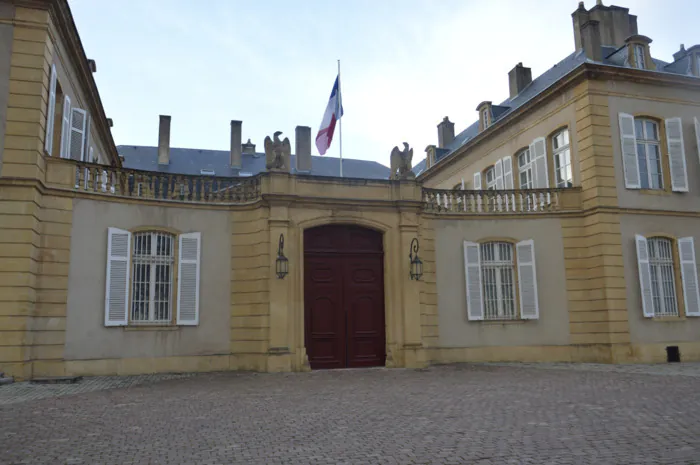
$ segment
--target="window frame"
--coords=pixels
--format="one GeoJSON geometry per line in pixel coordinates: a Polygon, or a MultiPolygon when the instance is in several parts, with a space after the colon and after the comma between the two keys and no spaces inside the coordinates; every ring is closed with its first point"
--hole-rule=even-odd
{"type": "Polygon", "coordinates": [[[638,69],[647,69],[646,62],[646,46],[635,42],[632,46],[632,52],[634,59],[634,67],[638,69]]]}
{"type": "Polygon", "coordinates": [[[639,116],[634,116],[635,136],[635,145],[637,153],[637,165],[639,173],[640,185],[640,189],[653,190],[658,190],[662,191],[667,190],[664,176],[665,166],[664,159],[668,156],[664,152],[662,143],[665,136],[662,132],[662,126],[656,118],[641,115],[639,116]],[[658,155],[659,178],[659,187],[653,187],[648,147],[656,146],[658,155]],[[656,128],[657,140],[647,138],[647,123],[653,124],[656,128]],[[645,149],[643,155],[646,167],[646,180],[643,180],[642,171],[642,166],[639,158],[643,156],[640,153],[640,145],[645,149]],[[641,137],[638,133],[637,128],[638,121],[640,122],[643,133],[641,137]]]}
{"type": "Polygon", "coordinates": [[[483,176],[485,182],[486,190],[497,190],[497,178],[495,169],[495,165],[491,165],[491,166],[485,169],[483,176]],[[489,174],[492,174],[493,178],[490,182],[489,180],[489,174]]]}
{"type": "Polygon", "coordinates": [[[519,182],[518,185],[520,190],[527,189],[534,189],[534,161],[531,153],[529,147],[525,147],[516,153],[515,157],[517,162],[518,168],[518,178],[519,182]],[[522,175],[524,174],[529,177],[529,187],[523,187],[522,180],[522,175]],[[528,162],[525,165],[521,166],[521,156],[525,156],[523,155],[527,155],[528,162]]]}
{"type": "Polygon", "coordinates": [[[573,165],[571,151],[571,137],[567,126],[554,132],[550,137],[550,145],[552,153],[552,163],[554,186],[556,188],[568,188],[573,187],[574,183],[573,165]],[[560,135],[566,134],[566,144],[555,148],[555,142],[560,135]],[[571,178],[564,179],[564,184],[560,184],[559,180],[559,175],[562,167],[571,178]],[[568,159],[568,163],[564,163],[558,168],[557,161],[565,154],[568,159]]]}
{"type": "Polygon", "coordinates": [[[479,252],[481,257],[479,271],[481,279],[481,287],[483,306],[483,321],[517,321],[522,320],[519,299],[518,265],[517,261],[516,244],[509,240],[494,239],[479,242],[479,252]],[[493,276],[495,282],[496,302],[496,316],[488,313],[489,303],[487,288],[487,271],[494,271],[493,276]],[[503,270],[510,270],[510,283],[505,284],[511,286],[510,299],[512,303],[512,314],[506,311],[504,292],[504,282],[503,270]],[[493,246],[493,254],[494,260],[487,260],[485,250],[487,246],[493,246]],[[510,249],[510,260],[502,259],[503,245],[510,249]],[[493,263],[486,266],[485,263],[493,263]]]}
{"type": "Polygon", "coordinates": [[[177,310],[177,291],[179,256],[179,233],[167,229],[153,228],[145,228],[131,231],[130,269],[129,284],[127,326],[168,326],[176,324],[177,310]],[[170,280],[168,298],[168,319],[157,319],[150,317],[155,313],[154,298],[156,285],[155,276],[158,263],[155,259],[154,251],[158,247],[153,247],[154,240],[159,235],[169,237],[171,241],[171,257],[169,262],[170,268],[170,280]],[[138,264],[150,264],[149,275],[149,302],[148,310],[149,318],[142,320],[134,318],[134,298],[137,274],[135,269],[138,264]],[[151,234],[151,260],[145,263],[136,257],[137,237],[151,234]]]}

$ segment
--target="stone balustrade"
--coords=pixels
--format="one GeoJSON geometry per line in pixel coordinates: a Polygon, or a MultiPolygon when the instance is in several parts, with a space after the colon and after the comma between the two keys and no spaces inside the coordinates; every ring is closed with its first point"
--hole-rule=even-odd
{"type": "Polygon", "coordinates": [[[158,200],[167,200],[184,202],[230,204],[245,204],[261,199],[261,185],[260,176],[244,177],[227,177],[184,175],[127,169],[81,162],[75,162],[75,176],[74,189],[78,191],[113,196],[158,200]]]}
{"type": "Polygon", "coordinates": [[[567,211],[580,209],[580,188],[554,189],[502,190],[453,190],[431,189],[425,188],[423,192],[424,211],[438,213],[496,214],[533,214],[557,211],[567,211]]]}

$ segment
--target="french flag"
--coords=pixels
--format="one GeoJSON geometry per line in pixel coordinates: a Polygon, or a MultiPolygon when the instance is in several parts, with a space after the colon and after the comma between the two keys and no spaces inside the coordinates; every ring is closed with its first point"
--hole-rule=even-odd
{"type": "Polygon", "coordinates": [[[316,138],[316,145],[320,155],[324,155],[330,146],[334,133],[336,122],[343,116],[343,110],[341,100],[339,81],[339,75],[335,81],[327,107],[325,111],[321,125],[316,138]]]}

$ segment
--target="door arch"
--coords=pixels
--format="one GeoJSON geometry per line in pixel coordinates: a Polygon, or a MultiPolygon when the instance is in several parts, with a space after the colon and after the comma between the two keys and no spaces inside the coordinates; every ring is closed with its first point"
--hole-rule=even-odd
{"type": "Polygon", "coordinates": [[[336,224],[316,227],[304,231],[304,304],[305,346],[311,369],[380,366],[384,366],[386,357],[384,296],[383,235],[378,231],[354,225],[341,225],[336,224]]]}

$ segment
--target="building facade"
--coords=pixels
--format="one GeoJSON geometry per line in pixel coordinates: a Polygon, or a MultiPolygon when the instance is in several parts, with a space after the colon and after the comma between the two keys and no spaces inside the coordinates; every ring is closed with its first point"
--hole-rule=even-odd
{"type": "Polygon", "coordinates": [[[462,361],[589,361],[615,363],[700,360],[700,301],[695,244],[700,224],[700,46],[682,48],[669,63],[652,57],[649,38],[638,34],[636,19],[626,8],[599,4],[588,10],[581,3],[573,15],[575,52],[535,79],[521,63],[509,73],[509,98],[498,106],[484,100],[477,108],[477,121],[458,134],[447,117],[438,126],[438,145],[427,147],[425,160],[397,180],[379,163],[345,160],[345,178],[334,177],[339,160],[311,156],[311,129],[302,125],[295,128],[293,156],[289,142],[272,138],[263,154],[243,139],[242,122],[232,120],[230,151],[196,151],[169,147],[170,116],[161,116],[157,147],[116,146],[92,75],[98,67],[85,55],[66,0],[2,0],[0,6],[0,98],[0,356],[0,370],[17,377],[235,370],[282,371],[369,366],[414,367],[462,361]]]}

